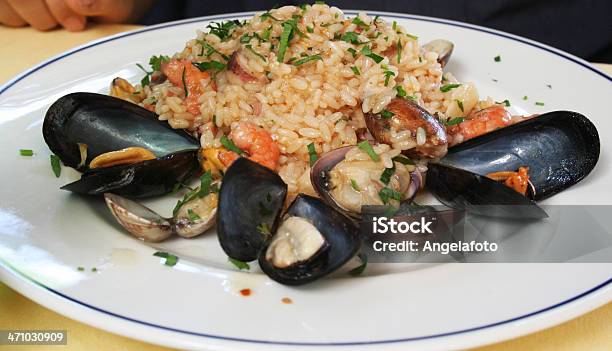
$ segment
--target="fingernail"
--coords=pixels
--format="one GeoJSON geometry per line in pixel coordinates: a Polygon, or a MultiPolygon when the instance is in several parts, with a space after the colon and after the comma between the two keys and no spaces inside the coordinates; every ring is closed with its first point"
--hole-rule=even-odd
{"type": "Polygon", "coordinates": [[[63,21],[63,25],[67,30],[72,31],[79,31],[84,29],[86,24],[86,22],[85,18],[75,17],[70,17],[63,21]]]}

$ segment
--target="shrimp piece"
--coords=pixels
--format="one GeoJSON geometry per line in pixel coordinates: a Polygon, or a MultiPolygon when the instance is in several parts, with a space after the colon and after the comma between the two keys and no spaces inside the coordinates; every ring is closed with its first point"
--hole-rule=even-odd
{"type": "Polygon", "coordinates": [[[447,135],[449,135],[449,143],[451,147],[462,142],[487,133],[510,125],[517,122],[518,120],[512,118],[508,111],[501,105],[496,105],[471,113],[466,119],[466,120],[456,125],[447,128],[447,135]]]}
{"type": "Polygon", "coordinates": [[[209,73],[205,71],[201,71],[188,60],[178,60],[174,59],[162,64],[162,71],[167,77],[172,84],[183,89],[186,96],[184,103],[187,109],[187,111],[196,116],[200,114],[200,108],[199,98],[203,93],[200,81],[209,77],[209,73]]]}
{"type": "Polygon", "coordinates": [[[503,181],[506,186],[510,188],[523,195],[526,195],[528,186],[533,186],[530,182],[528,173],[529,167],[519,167],[518,172],[507,171],[503,171],[487,174],[487,177],[497,181],[503,181]]]}
{"type": "MultiPolygon", "coordinates": [[[[277,170],[280,156],[280,150],[277,143],[274,141],[268,132],[252,123],[248,122],[239,122],[231,131],[229,136],[236,146],[247,153],[249,159],[275,171],[277,170]]],[[[233,151],[227,151],[219,154],[219,159],[224,165],[228,166],[240,157],[233,151]]]]}

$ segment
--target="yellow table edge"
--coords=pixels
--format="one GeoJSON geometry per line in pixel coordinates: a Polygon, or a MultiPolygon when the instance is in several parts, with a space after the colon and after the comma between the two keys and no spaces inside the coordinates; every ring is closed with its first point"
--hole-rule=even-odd
{"type": "MultiPolygon", "coordinates": [[[[154,351],[171,349],[142,342],[106,332],[65,317],[41,306],[29,300],[0,282],[0,330],[13,329],[67,329],[69,334],[67,346],[53,346],[53,350],[135,350],[154,351]]],[[[21,72],[51,57],[84,43],[110,35],[139,28],[132,25],[91,25],[86,32],[70,33],[63,30],[58,30],[42,33],[29,28],[12,29],[0,26],[0,48],[11,48],[0,52],[0,85],[5,83],[21,72]]],[[[544,351],[595,350],[612,350],[612,302],[584,315],[551,328],[510,340],[474,349],[471,351],[540,350],[544,351]]],[[[12,346],[10,350],[41,350],[50,348],[41,346],[12,346]]],[[[612,75],[612,65],[594,64],[599,68],[612,75]]],[[[0,350],[9,350],[9,346],[0,346],[0,350]]]]}

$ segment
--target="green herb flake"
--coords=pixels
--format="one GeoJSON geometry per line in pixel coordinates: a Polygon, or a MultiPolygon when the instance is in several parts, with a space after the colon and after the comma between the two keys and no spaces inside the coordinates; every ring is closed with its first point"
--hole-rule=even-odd
{"type": "Polygon", "coordinates": [[[494,61],[496,62],[500,62],[501,61],[501,57],[502,56],[498,55],[494,57],[494,61]]]}
{"type": "Polygon", "coordinates": [[[369,142],[369,141],[366,140],[359,143],[358,144],[359,149],[360,149],[366,152],[373,161],[378,162],[380,159],[379,155],[377,154],[376,153],[369,142]]]}
{"type": "Polygon", "coordinates": [[[386,187],[379,191],[379,195],[384,204],[388,204],[389,203],[391,199],[398,201],[401,201],[401,194],[398,192],[390,188],[386,187]]]}
{"type": "Polygon", "coordinates": [[[228,150],[235,152],[240,155],[244,155],[244,151],[237,147],[232,140],[227,137],[228,136],[223,135],[220,140],[222,145],[228,150]]]}
{"type": "Polygon", "coordinates": [[[200,219],[202,218],[191,209],[188,209],[188,216],[191,221],[195,221],[200,219]]]}
{"type": "Polygon", "coordinates": [[[454,83],[452,84],[446,84],[440,87],[440,91],[443,92],[447,92],[460,86],[462,85],[459,83],[454,83]]]}
{"type": "Polygon", "coordinates": [[[347,32],[342,35],[340,39],[340,40],[353,44],[358,45],[360,44],[359,40],[358,33],[354,32],[347,32]]]}
{"type": "Polygon", "coordinates": [[[292,23],[284,22],[283,25],[283,31],[280,38],[279,48],[278,55],[278,62],[283,62],[286,51],[293,32],[293,28],[295,28],[290,24],[292,23]]]}
{"type": "Polygon", "coordinates": [[[33,150],[29,149],[20,149],[19,152],[21,156],[33,156],[33,150]]]}
{"type": "Polygon", "coordinates": [[[352,276],[358,276],[362,274],[367,266],[368,262],[368,257],[364,254],[360,253],[358,256],[361,261],[361,264],[357,267],[352,269],[347,273],[352,276]]]}
{"type": "Polygon", "coordinates": [[[357,183],[354,179],[349,180],[351,181],[351,186],[355,191],[359,192],[360,190],[360,189],[357,183]]]}
{"type": "Polygon", "coordinates": [[[392,23],[392,29],[395,30],[397,29],[397,23],[398,22],[394,21],[392,23]]]}
{"type": "Polygon", "coordinates": [[[280,20],[276,18],[269,12],[271,11],[266,11],[266,12],[261,15],[260,14],[260,19],[263,21],[270,19],[275,21],[279,21],[280,20]]]}
{"type": "Polygon", "coordinates": [[[350,22],[360,27],[367,29],[365,30],[369,29],[369,25],[363,21],[363,20],[358,17],[356,17],[350,22]]]}
{"type": "Polygon", "coordinates": [[[176,265],[179,259],[178,257],[172,254],[165,252],[158,251],[153,254],[153,256],[164,258],[165,260],[164,265],[172,267],[176,265]]]}
{"type": "Polygon", "coordinates": [[[80,271],[81,272],[85,270],[85,268],[81,266],[79,266],[78,268],[77,266],[77,271],[80,271]]]}
{"type": "Polygon", "coordinates": [[[311,168],[317,160],[318,158],[314,143],[311,143],[307,145],[308,152],[309,154],[310,164],[311,168]]]}
{"type": "Polygon", "coordinates": [[[391,177],[395,172],[396,169],[394,164],[394,166],[390,168],[385,168],[380,177],[380,180],[383,184],[388,185],[390,181],[391,177]]]}
{"type": "Polygon", "coordinates": [[[461,123],[466,119],[463,117],[456,117],[451,119],[446,122],[445,121],[445,126],[451,126],[456,125],[461,123]]]}
{"type": "Polygon", "coordinates": [[[524,97],[523,95],[523,100],[528,100],[528,96],[526,94],[524,97]]]}
{"type": "Polygon", "coordinates": [[[502,104],[506,106],[506,107],[510,107],[511,105],[510,101],[507,99],[504,100],[500,102],[494,102],[497,104],[502,104]]]}
{"type": "Polygon", "coordinates": [[[261,59],[265,62],[267,62],[265,56],[264,56],[253,49],[251,44],[249,44],[245,45],[246,48],[261,59]]]}
{"type": "Polygon", "coordinates": [[[208,169],[200,178],[200,186],[197,195],[199,198],[203,198],[209,195],[212,191],[211,187],[212,183],[212,172],[208,169]]]}
{"type": "Polygon", "coordinates": [[[388,86],[389,81],[392,76],[395,76],[395,73],[393,71],[387,70],[385,71],[384,72],[385,79],[384,84],[386,86],[388,86]]]}
{"type": "Polygon", "coordinates": [[[456,99],[458,100],[455,100],[459,108],[463,113],[464,111],[463,101],[456,99]]]}
{"type": "Polygon", "coordinates": [[[57,156],[53,154],[51,155],[50,156],[50,162],[52,170],[56,177],[59,178],[61,174],[61,167],[60,158],[57,156]]]}
{"type": "Polygon", "coordinates": [[[544,106],[545,105],[544,102],[535,102],[535,105],[540,106],[544,106]]]}
{"type": "Polygon", "coordinates": [[[320,54],[316,54],[314,55],[308,56],[298,60],[294,61],[293,64],[294,66],[298,66],[306,63],[312,61],[318,60],[322,60],[322,58],[320,54]]]}
{"type": "Polygon", "coordinates": [[[347,50],[353,57],[354,59],[357,55],[357,51],[353,48],[348,48],[347,50]]]}
{"type": "Polygon", "coordinates": [[[92,267],[91,270],[91,272],[97,272],[98,271],[96,267],[92,267]]]}
{"type": "Polygon", "coordinates": [[[390,111],[385,109],[380,112],[381,117],[384,119],[389,119],[393,117],[396,114],[390,111]]]}
{"type": "Polygon", "coordinates": [[[149,62],[149,64],[153,70],[154,71],[161,71],[161,69],[162,63],[167,62],[171,59],[167,56],[163,55],[158,55],[160,56],[154,56],[150,57],[149,62]]]}
{"type": "Polygon", "coordinates": [[[189,91],[188,91],[185,79],[186,71],[186,67],[184,67],[182,73],[182,81],[185,97],[186,98],[188,97],[189,91]]]}
{"type": "Polygon", "coordinates": [[[372,52],[370,48],[368,46],[364,46],[361,50],[361,53],[365,56],[370,58],[376,62],[376,63],[380,63],[384,58],[372,52]]]}
{"type": "Polygon", "coordinates": [[[418,36],[413,35],[408,33],[403,34],[405,35],[409,38],[414,40],[418,40],[418,36]]]}
{"type": "Polygon", "coordinates": [[[397,96],[401,98],[405,98],[407,95],[407,93],[401,85],[398,85],[394,87],[397,92],[397,96]]]}
{"type": "Polygon", "coordinates": [[[201,71],[214,70],[219,71],[224,70],[227,66],[227,65],[218,61],[214,61],[207,62],[203,62],[193,63],[193,65],[199,69],[201,71]]]}
{"type": "Polygon", "coordinates": [[[399,64],[401,60],[401,57],[403,48],[402,44],[401,39],[398,39],[397,44],[397,63],[399,64]]]}
{"type": "Polygon", "coordinates": [[[399,155],[392,158],[392,161],[397,162],[404,165],[415,165],[414,161],[413,160],[409,158],[404,156],[399,155]]]}
{"type": "Polygon", "coordinates": [[[359,70],[356,66],[352,66],[351,69],[356,76],[359,76],[360,75],[360,71],[359,70]]]}
{"type": "Polygon", "coordinates": [[[234,265],[234,266],[240,270],[249,270],[250,268],[249,264],[246,262],[245,262],[228,257],[228,261],[234,265]]]}
{"type": "Polygon", "coordinates": [[[225,41],[230,38],[231,34],[235,28],[243,26],[241,22],[237,20],[229,20],[231,21],[220,22],[222,23],[214,22],[207,26],[208,30],[209,28],[209,33],[214,35],[218,37],[221,41],[225,41]]]}
{"type": "Polygon", "coordinates": [[[262,41],[266,42],[269,41],[270,36],[271,32],[272,26],[270,26],[262,32],[261,37],[262,41]]]}
{"type": "Polygon", "coordinates": [[[314,28],[310,26],[307,26],[306,29],[308,33],[314,33],[314,28]]]}
{"type": "Polygon", "coordinates": [[[260,223],[256,228],[258,232],[264,235],[271,235],[271,231],[267,223],[260,223]]]}

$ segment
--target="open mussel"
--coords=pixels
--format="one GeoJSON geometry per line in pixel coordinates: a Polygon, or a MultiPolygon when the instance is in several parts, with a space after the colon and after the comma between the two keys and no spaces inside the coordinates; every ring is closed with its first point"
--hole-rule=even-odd
{"type": "Polygon", "coordinates": [[[445,67],[450,59],[454,48],[454,44],[448,40],[440,39],[436,39],[429,42],[423,46],[424,51],[428,52],[434,52],[438,54],[437,60],[443,68],[445,67]]]}
{"type": "Polygon", "coordinates": [[[412,161],[405,157],[398,155],[392,157],[387,153],[390,146],[382,144],[372,146],[367,144],[378,160],[373,160],[371,155],[355,146],[342,147],[328,152],[322,155],[311,168],[311,182],[318,195],[327,203],[349,216],[358,218],[361,211],[361,207],[365,205],[390,205],[396,207],[403,201],[411,201],[416,194],[422,183],[421,175],[412,161]]]}
{"type": "Polygon", "coordinates": [[[182,130],[174,130],[165,121],[159,121],[156,114],[130,102],[104,95],[91,93],[73,93],[60,98],[48,109],[43,125],[43,136],[51,151],[57,155],[65,165],[84,172],[81,179],[64,187],[64,189],[80,193],[94,195],[109,192],[132,197],[140,197],[158,195],[169,192],[176,183],[182,182],[199,170],[197,155],[199,144],[198,140],[182,130]]]}
{"type": "Polygon", "coordinates": [[[445,128],[438,120],[426,110],[415,102],[408,99],[394,98],[381,113],[366,113],[364,117],[368,129],[374,138],[379,142],[394,146],[405,151],[408,156],[412,157],[441,158],[446,154],[448,143],[445,128]]]}
{"type": "Polygon", "coordinates": [[[264,244],[276,230],[278,223],[278,219],[282,211],[287,193],[287,186],[277,174],[268,168],[246,158],[239,158],[226,170],[219,194],[219,215],[217,219],[217,228],[218,238],[222,248],[229,257],[241,261],[251,261],[257,259],[264,244]]]}
{"type": "Polygon", "coordinates": [[[286,285],[302,285],[320,278],[335,271],[346,263],[357,254],[361,244],[358,230],[352,221],[326,204],[321,200],[301,193],[288,209],[283,219],[274,235],[267,243],[259,257],[259,264],[263,271],[274,280],[286,285]]]}
{"type": "Polygon", "coordinates": [[[587,176],[595,166],[599,158],[600,144],[598,133],[595,126],[585,117],[579,113],[566,111],[556,111],[547,113],[483,135],[469,140],[449,149],[449,153],[436,164],[429,164],[427,176],[427,186],[441,202],[451,207],[463,209],[485,215],[502,217],[541,218],[546,214],[536,205],[535,201],[543,200],[572,186],[587,176]],[[525,196],[488,177],[492,173],[503,171],[515,171],[522,167],[528,168],[530,185],[525,196]]]}

